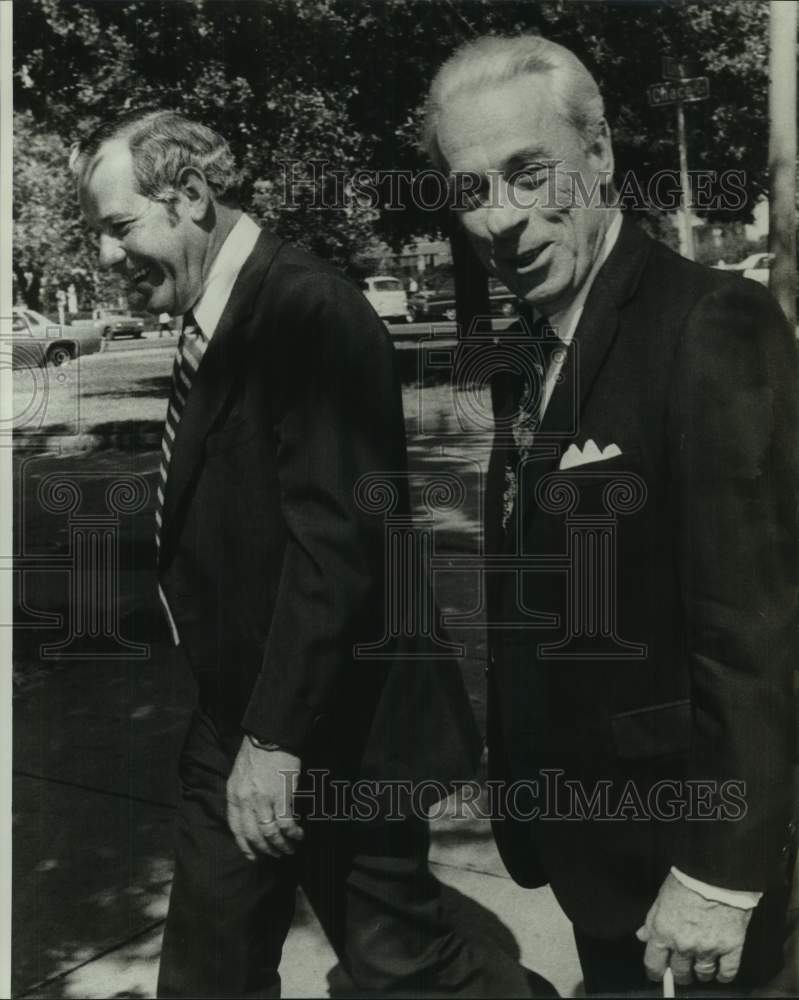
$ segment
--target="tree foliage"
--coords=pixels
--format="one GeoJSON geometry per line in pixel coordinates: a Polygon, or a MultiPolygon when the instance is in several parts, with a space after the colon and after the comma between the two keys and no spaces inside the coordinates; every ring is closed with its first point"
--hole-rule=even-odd
{"type": "Polygon", "coordinates": [[[117,278],[96,273],[96,248],[79,215],[73,182],[68,170],[68,151],[61,137],[36,121],[30,111],[15,113],[15,153],[13,165],[14,275],[21,296],[30,308],[51,313],[56,310],[55,291],[73,284],[83,300],[114,299],[121,289],[117,278]]]}
{"type": "Polygon", "coordinates": [[[384,189],[370,205],[346,196],[332,172],[417,170],[427,165],[417,147],[425,92],[434,71],[460,42],[485,32],[538,31],[573,48],[598,77],[615,137],[618,172],[634,171],[643,187],[656,171],[677,166],[672,109],[651,109],[646,103],[646,86],[660,78],[660,57],[668,54],[683,60],[689,72],[711,77],[711,100],[687,109],[690,165],[694,170],[736,168],[745,172],[746,201],[735,213],[706,213],[713,218],[746,218],[766,187],[766,84],[767,6],[765,2],[669,3],[532,2],[525,0],[200,0],[28,0],[15,6],[14,32],[17,183],[15,206],[18,263],[84,267],[90,251],[66,173],[66,149],[101,119],[133,107],[171,106],[205,121],[228,137],[242,167],[249,209],[288,238],[346,266],[375,233],[396,247],[415,236],[447,232],[447,213],[422,211],[406,201],[404,212],[387,209],[384,189]]]}

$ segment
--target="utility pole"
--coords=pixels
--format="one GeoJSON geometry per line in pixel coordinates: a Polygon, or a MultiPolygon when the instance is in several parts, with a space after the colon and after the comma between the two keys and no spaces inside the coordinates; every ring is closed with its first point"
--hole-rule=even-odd
{"type": "Polygon", "coordinates": [[[648,101],[651,107],[674,105],[676,109],[676,129],[679,158],[681,193],[680,230],[680,253],[692,261],[695,256],[694,241],[691,214],[691,193],[688,169],[687,143],[685,126],[684,103],[704,101],[709,95],[709,78],[705,77],[685,78],[681,64],[674,57],[662,56],[662,74],[665,81],[648,86],[648,101]]]}
{"type": "Polygon", "coordinates": [[[690,260],[695,260],[695,251],[691,211],[691,198],[690,183],[688,173],[687,146],[683,101],[679,100],[676,104],[677,135],[679,155],[681,190],[681,209],[680,213],[683,239],[681,248],[683,256],[690,260]]]}
{"type": "Polygon", "coordinates": [[[797,147],[796,124],[796,84],[797,0],[770,0],[769,103],[769,249],[774,255],[770,276],[769,286],[791,323],[796,323],[796,160],[797,147]]]}

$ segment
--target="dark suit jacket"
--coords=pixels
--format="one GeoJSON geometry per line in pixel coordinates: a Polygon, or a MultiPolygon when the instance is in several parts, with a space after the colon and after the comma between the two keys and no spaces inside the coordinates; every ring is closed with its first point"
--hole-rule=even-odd
{"type": "MultiPolygon", "coordinates": [[[[510,781],[541,779],[540,816],[531,822],[508,819],[495,823],[500,850],[512,875],[524,885],[550,881],[566,912],[582,929],[604,938],[636,930],[670,865],[711,884],[737,889],[767,889],[783,880],[791,810],[791,777],[796,721],[792,682],[796,663],[797,583],[797,363],[794,336],[774,300],[757,284],[683,260],[625,220],[617,243],[595,281],[536,444],[543,451],[532,455],[522,472],[516,512],[522,553],[560,559],[560,566],[526,573],[518,596],[511,573],[491,574],[491,617],[507,625],[490,630],[489,747],[493,777],[510,781]],[[607,543],[614,562],[603,578],[596,574],[597,553],[586,548],[571,578],[562,565],[567,546],[566,509],[577,494],[570,527],[584,533],[589,519],[607,541],[606,490],[613,477],[623,482],[616,496],[616,541],[607,543]],[[744,782],[713,795],[698,785],[679,786],[693,814],[714,819],[657,821],[676,794],[668,785],[652,811],[649,797],[658,781],[744,782]],[[557,472],[560,454],[573,442],[582,448],[589,438],[601,449],[615,443],[623,454],[599,463],[557,472]],[[590,819],[590,797],[603,780],[612,782],[610,816],[627,793],[622,819],[590,819]],[[591,606],[592,596],[604,596],[579,642],[559,646],[578,605],[591,606]],[[576,808],[566,780],[581,782],[584,803],[576,808]],[[530,611],[552,616],[530,626],[530,611]]],[[[486,534],[496,542],[499,490],[488,485],[486,534]]]]}
{"type": "Polygon", "coordinates": [[[331,766],[334,759],[368,777],[463,779],[471,774],[480,746],[456,663],[364,660],[353,656],[354,645],[380,640],[385,626],[386,566],[383,514],[364,511],[355,500],[354,486],[365,473],[384,473],[396,483],[398,513],[407,512],[406,457],[401,396],[388,332],[358,290],[333,269],[263,231],[238,280],[191,388],[177,432],[166,490],[159,576],[199,688],[199,700],[233,753],[246,730],[298,753],[306,764],[331,766]]]}

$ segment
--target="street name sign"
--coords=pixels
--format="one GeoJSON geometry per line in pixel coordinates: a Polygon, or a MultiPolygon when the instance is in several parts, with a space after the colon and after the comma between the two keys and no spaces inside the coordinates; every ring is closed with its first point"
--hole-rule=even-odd
{"type": "Polygon", "coordinates": [[[696,77],[668,81],[650,85],[647,91],[649,104],[654,107],[672,104],[680,102],[694,102],[704,100],[708,98],[710,90],[708,77],[696,77]]]}

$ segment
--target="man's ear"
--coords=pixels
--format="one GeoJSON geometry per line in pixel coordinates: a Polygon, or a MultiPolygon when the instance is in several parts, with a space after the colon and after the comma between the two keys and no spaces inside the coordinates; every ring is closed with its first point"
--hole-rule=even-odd
{"type": "Polygon", "coordinates": [[[213,200],[209,186],[205,177],[201,170],[192,166],[186,166],[180,172],[175,182],[174,187],[179,196],[183,198],[188,209],[189,217],[196,222],[200,222],[205,219],[212,205],[213,200]]]}
{"type": "Polygon", "coordinates": [[[603,117],[595,127],[593,137],[587,146],[586,152],[596,172],[602,175],[604,184],[609,184],[612,180],[614,169],[614,157],[611,134],[607,121],[603,117]]]}

